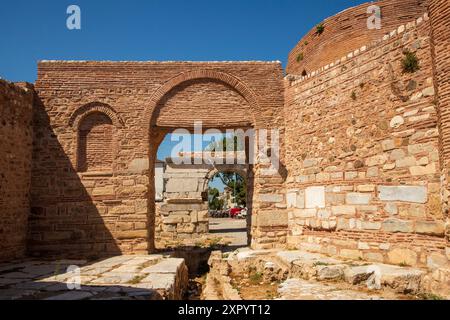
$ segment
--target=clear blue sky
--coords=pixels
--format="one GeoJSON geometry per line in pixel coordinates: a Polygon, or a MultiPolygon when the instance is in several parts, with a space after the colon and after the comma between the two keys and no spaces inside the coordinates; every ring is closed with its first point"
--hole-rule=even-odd
{"type": "MultiPolygon", "coordinates": [[[[0,51],[0,77],[12,81],[23,81],[34,82],[37,76],[36,63],[40,60],[188,60],[197,61],[220,60],[280,60],[285,64],[289,52],[308,31],[324,19],[347,8],[367,1],[360,0],[141,0],[70,0],[54,0],[22,1],[2,1],[0,11],[1,46],[0,51]],[[68,30],[66,26],[67,14],[67,7],[74,4],[81,8],[82,30],[68,30]]],[[[173,144],[168,136],[160,148],[158,156],[161,160],[170,155],[173,144]]]]}

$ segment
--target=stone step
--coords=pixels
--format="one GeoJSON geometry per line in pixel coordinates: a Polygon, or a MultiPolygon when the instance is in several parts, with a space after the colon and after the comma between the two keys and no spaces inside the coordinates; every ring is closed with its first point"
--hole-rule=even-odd
{"type": "Polygon", "coordinates": [[[361,261],[345,261],[332,258],[319,254],[300,251],[280,251],[274,256],[275,260],[289,267],[290,271],[289,278],[300,278],[306,280],[331,281],[341,281],[356,286],[364,285],[371,290],[379,290],[385,288],[392,288],[396,293],[415,294],[419,292],[421,288],[421,282],[427,272],[419,269],[382,264],[368,264],[361,261]]]}
{"type": "Polygon", "coordinates": [[[276,300],[380,300],[383,298],[379,295],[353,290],[340,288],[332,284],[316,282],[299,279],[293,278],[295,279],[289,279],[281,284],[278,290],[279,298],[276,300]]]}

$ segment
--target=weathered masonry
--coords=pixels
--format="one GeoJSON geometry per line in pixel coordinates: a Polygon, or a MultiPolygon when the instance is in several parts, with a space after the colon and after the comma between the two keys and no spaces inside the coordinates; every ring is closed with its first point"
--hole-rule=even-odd
{"type": "MultiPolygon", "coordinates": [[[[175,129],[193,130],[195,121],[201,121],[204,129],[252,128],[256,130],[266,128],[283,128],[283,72],[279,62],[189,63],[185,62],[40,62],[39,77],[35,87],[40,102],[35,107],[34,149],[28,251],[35,253],[73,252],[80,254],[109,254],[145,252],[154,250],[156,212],[154,194],[154,165],[158,148],[164,137],[175,129]],[[217,114],[229,114],[224,120],[218,120],[217,114]]],[[[266,193],[276,192],[283,199],[282,176],[262,178],[256,166],[254,175],[260,180],[254,186],[255,194],[261,197],[266,193]]],[[[254,235],[272,232],[265,227],[270,223],[275,203],[254,208],[254,217],[262,217],[252,225],[254,235]]],[[[199,227],[197,222],[184,225],[187,230],[199,227]]],[[[287,212],[285,216],[283,234],[286,239],[287,212]]],[[[261,237],[254,237],[254,241],[257,245],[261,237]]],[[[278,239],[274,235],[273,244],[278,239]]]]}
{"type": "MultiPolygon", "coordinates": [[[[176,244],[193,245],[201,240],[202,236],[208,234],[209,230],[208,201],[208,184],[215,175],[220,172],[237,173],[246,180],[249,189],[253,189],[253,178],[245,159],[245,153],[239,152],[230,154],[230,157],[234,164],[226,164],[226,153],[221,153],[214,157],[220,164],[208,164],[203,162],[203,153],[194,153],[186,155],[191,159],[191,164],[179,163],[180,162],[170,158],[166,160],[166,169],[164,175],[165,185],[164,200],[155,204],[155,241],[157,248],[162,248],[176,244]],[[193,164],[199,162],[203,164],[193,164]],[[197,161],[193,160],[197,157],[197,161]]],[[[252,213],[251,198],[248,202],[249,213],[252,213]]]]}
{"type": "MultiPolygon", "coordinates": [[[[192,131],[196,121],[202,121],[204,129],[280,129],[280,171],[276,175],[264,175],[264,165],[257,164],[248,168],[248,175],[252,178],[250,235],[252,248],[298,248],[345,258],[426,267],[438,270],[449,267],[450,90],[450,3],[445,0],[385,0],[376,2],[381,7],[383,20],[381,30],[366,29],[368,3],[342,12],[324,21],[320,35],[315,28],[300,41],[290,54],[286,77],[280,62],[69,62],[69,61],[40,61],[35,86],[0,82],[0,260],[29,255],[95,256],[152,252],[162,236],[175,237],[174,223],[161,224],[161,212],[168,203],[155,204],[154,172],[157,150],[165,136],[180,127],[192,131]],[[401,67],[407,51],[415,55],[421,68],[407,73],[401,67]]],[[[165,212],[168,222],[177,222],[181,235],[203,232],[199,185],[186,199],[170,199],[171,204],[197,200],[198,210],[188,210],[188,214],[170,221],[177,208],[165,212]]],[[[206,167],[201,176],[209,174],[206,167]]]]}

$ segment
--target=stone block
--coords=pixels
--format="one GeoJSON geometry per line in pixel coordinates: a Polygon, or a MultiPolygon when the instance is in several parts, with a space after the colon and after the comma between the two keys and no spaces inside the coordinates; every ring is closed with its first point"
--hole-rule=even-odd
{"type": "Polygon", "coordinates": [[[321,186],[317,187],[311,187],[307,188],[305,192],[305,196],[306,208],[310,209],[317,208],[325,208],[325,187],[321,186]]]}
{"type": "Polygon", "coordinates": [[[379,186],[378,191],[379,189],[379,199],[382,201],[398,201],[414,203],[422,203],[422,204],[426,203],[428,198],[427,191],[427,187],[421,186],[379,186]]]}
{"type": "Polygon", "coordinates": [[[257,226],[260,227],[277,227],[275,226],[282,227],[280,226],[287,227],[288,225],[288,213],[286,212],[279,212],[273,211],[275,212],[269,211],[271,212],[259,212],[257,216],[257,226]]]}
{"type": "Polygon", "coordinates": [[[369,167],[383,165],[387,162],[388,158],[389,157],[385,154],[380,154],[382,155],[377,155],[367,159],[366,161],[366,165],[369,167]]]}
{"type": "Polygon", "coordinates": [[[417,259],[418,257],[416,252],[410,249],[402,248],[397,248],[388,252],[388,260],[390,264],[399,265],[415,266],[417,263],[417,259]]]}
{"type": "Polygon", "coordinates": [[[366,230],[380,230],[382,226],[381,223],[381,222],[363,221],[361,221],[361,229],[366,230]]]}
{"type": "Polygon", "coordinates": [[[344,278],[344,274],[345,266],[341,265],[331,265],[329,266],[320,266],[316,267],[317,273],[317,279],[321,281],[323,281],[328,280],[326,281],[335,280],[340,280],[344,278]]]}
{"type": "Polygon", "coordinates": [[[383,231],[387,232],[396,233],[400,232],[401,233],[410,233],[414,232],[414,227],[413,223],[414,222],[395,219],[389,219],[385,221],[384,221],[382,225],[382,227],[383,231]]]}
{"type": "Polygon", "coordinates": [[[163,223],[166,224],[176,224],[183,223],[183,217],[181,216],[171,216],[163,218],[163,223]]]}
{"type": "Polygon", "coordinates": [[[340,256],[347,259],[354,260],[359,260],[363,258],[363,255],[361,251],[360,250],[348,249],[341,249],[340,252],[340,256]]]}
{"type": "Polygon", "coordinates": [[[259,200],[260,201],[266,203],[279,203],[283,202],[284,199],[283,195],[275,194],[259,194],[258,198],[259,200]]]}
{"type": "Polygon", "coordinates": [[[333,206],[332,209],[332,213],[337,216],[344,215],[350,215],[354,216],[356,213],[356,208],[353,206],[333,206]]]}
{"type": "Polygon", "coordinates": [[[368,252],[364,254],[364,256],[365,260],[373,262],[377,262],[382,263],[384,262],[384,257],[381,253],[373,252],[368,252]]]}
{"type": "Polygon", "coordinates": [[[436,173],[436,167],[435,163],[433,163],[426,166],[416,166],[410,167],[410,171],[411,175],[416,176],[418,176],[431,175],[436,173]]]}
{"type": "Polygon", "coordinates": [[[297,192],[288,192],[286,198],[287,204],[287,208],[293,208],[297,207],[297,192]]]}
{"type": "Polygon", "coordinates": [[[300,191],[297,196],[297,200],[296,207],[300,209],[304,209],[305,207],[305,193],[304,191],[300,191]]]}
{"type": "Polygon", "coordinates": [[[390,140],[385,140],[381,142],[382,147],[383,151],[389,151],[395,149],[396,147],[394,140],[392,140],[388,139],[390,140]]]}
{"type": "Polygon", "coordinates": [[[317,214],[317,209],[296,209],[294,212],[294,216],[297,218],[316,218],[317,214]]]}
{"type": "Polygon", "coordinates": [[[177,179],[173,178],[175,179],[169,179],[166,185],[166,192],[169,193],[190,192],[197,192],[198,190],[198,179],[191,179],[185,178],[181,179],[177,179]]]}
{"type": "Polygon", "coordinates": [[[135,213],[135,208],[132,206],[118,206],[114,207],[108,208],[108,214],[114,214],[112,215],[119,214],[131,214],[135,213]]]}
{"type": "Polygon", "coordinates": [[[361,185],[357,186],[357,188],[358,192],[371,192],[375,191],[375,185],[361,185]]]}
{"type": "Polygon", "coordinates": [[[346,196],[346,203],[352,205],[368,205],[370,202],[372,198],[373,197],[369,194],[363,193],[348,193],[346,196]]]}
{"type": "Polygon", "coordinates": [[[385,210],[386,212],[391,215],[397,215],[398,213],[398,206],[396,204],[392,203],[388,203],[387,205],[386,203],[385,210]]]}
{"type": "Polygon", "coordinates": [[[421,234],[429,235],[434,236],[444,236],[445,232],[445,223],[442,221],[417,221],[416,223],[415,232],[421,234]]]}
{"type": "Polygon", "coordinates": [[[147,238],[148,236],[148,231],[146,230],[134,230],[130,231],[126,231],[118,232],[114,233],[117,239],[122,240],[130,239],[143,238],[147,238]]]}
{"type": "Polygon", "coordinates": [[[140,159],[136,159],[132,160],[128,167],[128,172],[131,173],[137,174],[141,174],[149,170],[150,167],[149,160],[148,158],[144,158],[140,159]]]}
{"type": "Polygon", "coordinates": [[[104,187],[97,187],[93,189],[92,195],[95,196],[114,196],[115,194],[114,190],[114,186],[106,186],[104,187]]]}
{"type": "Polygon", "coordinates": [[[449,261],[445,255],[437,253],[431,253],[427,258],[427,267],[431,269],[436,269],[448,266],[449,262],[449,261]]]}

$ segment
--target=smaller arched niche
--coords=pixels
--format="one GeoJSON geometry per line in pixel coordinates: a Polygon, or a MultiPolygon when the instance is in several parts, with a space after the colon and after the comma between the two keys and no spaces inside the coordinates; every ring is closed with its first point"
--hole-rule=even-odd
{"type": "Polygon", "coordinates": [[[108,106],[101,104],[89,104],[77,110],[71,119],[70,123],[74,131],[76,140],[76,166],[78,172],[112,172],[113,170],[116,148],[116,129],[121,126],[121,122],[114,111],[108,106]]]}
{"type": "Polygon", "coordinates": [[[77,156],[78,171],[82,172],[103,171],[111,171],[113,166],[114,132],[114,126],[111,119],[103,113],[98,112],[96,113],[91,113],[82,120],[79,126],[78,135],[78,152],[77,156]]]}

